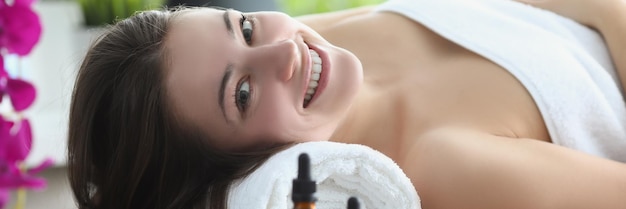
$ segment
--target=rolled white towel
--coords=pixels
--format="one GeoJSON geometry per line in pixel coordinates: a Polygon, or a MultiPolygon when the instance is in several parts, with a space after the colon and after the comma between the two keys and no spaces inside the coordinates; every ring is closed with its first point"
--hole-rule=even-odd
{"type": "Polygon", "coordinates": [[[228,208],[233,209],[265,208],[270,209],[289,209],[294,207],[291,198],[292,180],[297,177],[298,165],[298,156],[302,153],[306,153],[310,156],[311,176],[317,183],[317,191],[315,195],[318,199],[316,206],[321,209],[346,209],[348,198],[354,196],[358,198],[362,209],[421,209],[420,200],[415,189],[409,179],[395,162],[383,154],[366,146],[333,142],[308,142],[295,145],[274,155],[266,162],[249,176],[232,184],[228,199],[228,208]]]}

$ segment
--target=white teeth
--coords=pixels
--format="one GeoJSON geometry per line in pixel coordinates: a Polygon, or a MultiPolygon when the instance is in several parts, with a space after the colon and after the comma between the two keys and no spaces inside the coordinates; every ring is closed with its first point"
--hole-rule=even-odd
{"type": "Polygon", "coordinates": [[[309,51],[311,58],[312,65],[311,70],[311,74],[309,83],[308,88],[306,94],[304,98],[304,106],[308,105],[316,90],[318,85],[319,85],[318,80],[319,82],[321,71],[322,73],[322,60],[317,52],[311,49],[309,49],[309,51]]]}
{"type": "Polygon", "coordinates": [[[312,62],[315,64],[321,64],[321,62],[322,62],[320,57],[312,57],[312,62]]]}
{"type": "Polygon", "coordinates": [[[321,64],[313,64],[312,71],[312,72],[317,73],[321,73],[321,64]]]}
{"type": "Polygon", "coordinates": [[[320,74],[318,73],[314,73],[311,75],[311,79],[317,81],[319,80],[320,76],[320,74]]]}

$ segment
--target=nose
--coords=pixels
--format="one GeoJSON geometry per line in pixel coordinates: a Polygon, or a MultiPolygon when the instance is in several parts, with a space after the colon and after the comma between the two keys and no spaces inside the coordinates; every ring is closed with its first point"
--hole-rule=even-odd
{"type": "Polygon", "coordinates": [[[293,77],[294,70],[297,66],[300,55],[297,45],[294,40],[287,39],[287,40],[280,41],[256,47],[252,50],[253,55],[251,56],[255,60],[251,60],[252,68],[259,68],[257,72],[267,75],[275,75],[280,81],[288,81],[293,77]]]}

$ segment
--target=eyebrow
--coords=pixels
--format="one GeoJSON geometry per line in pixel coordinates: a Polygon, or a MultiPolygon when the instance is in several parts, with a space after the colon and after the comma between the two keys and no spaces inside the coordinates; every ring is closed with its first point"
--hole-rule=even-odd
{"type": "Polygon", "coordinates": [[[230,9],[226,9],[223,14],[223,19],[225,23],[226,27],[227,30],[230,36],[234,38],[234,33],[232,25],[230,18],[230,9]]]}
{"type": "Polygon", "coordinates": [[[218,96],[219,105],[223,114],[224,118],[228,124],[230,121],[226,115],[225,106],[224,101],[225,103],[224,95],[225,97],[225,89],[226,85],[232,74],[233,64],[229,63],[226,67],[220,84],[218,96]]]}

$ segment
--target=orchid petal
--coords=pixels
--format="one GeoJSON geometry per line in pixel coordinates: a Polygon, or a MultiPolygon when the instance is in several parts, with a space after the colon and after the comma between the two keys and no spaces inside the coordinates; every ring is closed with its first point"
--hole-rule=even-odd
{"type": "Polygon", "coordinates": [[[9,191],[4,189],[0,189],[0,208],[4,208],[6,206],[6,202],[7,203],[10,196],[10,195],[9,191]]]}
{"type": "Polygon", "coordinates": [[[24,5],[29,1],[16,1],[16,4],[9,6],[4,6],[0,7],[0,25],[3,29],[0,33],[0,46],[6,47],[10,53],[15,53],[21,56],[28,55],[41,36],[42,27],[38,16],[28,5],[24,5]]]}
{"type": "Polygon", "coordinates": [[[8,121],[5,121],[0,115],[0,160],[1,158],[0,162],[0,174],[2,173],[3,163],[2,159],[3,160],[7,159],[8,152],[11,148],[7,145],[12,139],[10,132],[10,130],[12,126],[12,122],[8,121]]]}
{"type": "Polygon", "coordinates": [[[46,158],[41,164],[34,168],[28,170],[28,174],[33,175],[37,174],[46,169],[54,165],[54,161],[50,158],[46,158]]]}
{"type": "Polygon", "coordinates": [[[5,161],[0,161],[0,188],[16,188],[23,187],[33,189],[42,189],[46,187],[46,183],[45,179],[37,177],[32,176],[21,172],[16,163],[8,163],[5,161]]]}
{"type": "Polygon", "coordinates": [[[27,108],[34,102],[36,95],[36,90],[34,86],[28,82],[18,79],[8,79],[7,87],[6,91],[9,95],[13,108],[17,111],[21,111],[27,108]]]}
{"type": "Polygon", "coordinates": [[[21,171],[20,170],[16,162],[14,162],[0,161],[0,176],[11,175],[19,175],[21,171]]]}
{"type": "MultiPolygon", "coordinates": [[[[0,76],[3,76],[7,74],[4,67],[4,58],[0,52],[0,76]]],[[[1,0],[0,1],[1,3],[1,0]]]]}
{"type": "MultiPolygon", "coordinates": [[[[5,70],[4,65],[4,60],[2,55],[0,53],[0,103],[2,102],[4,95],[5,90],[7,86],[8,80],[8,74],[5,70]]],[[[3,1],[1,0],[0,0],[1,3],[3,1]]],[[[1,50],[1,46],[0,44],[0,48],[1,50]]]]}
{"type": "Polygon", "coordinates": [[[5,143],[5,156],[4,160],[11,162],[23,161],[27,156],[30,151],[31,147],[32,139],[32,134],[30,124],[28,120],[25,119],[13,125],[11,121],[9,127],[9,137],[5,143]],[[16,128],[17,127],[18,129],[14,134],[12,129],[16,128]]]}
{"type": "Polygon", "coordinates": [[[0,188],[10,188],[14,189],[22,187],[25,188],[34,189],[38,190],[43,189],[47,186],[47,182],[43,178],[37,177],[18,175],[9,175],[7,176],[0,176],[0,188]]]}

